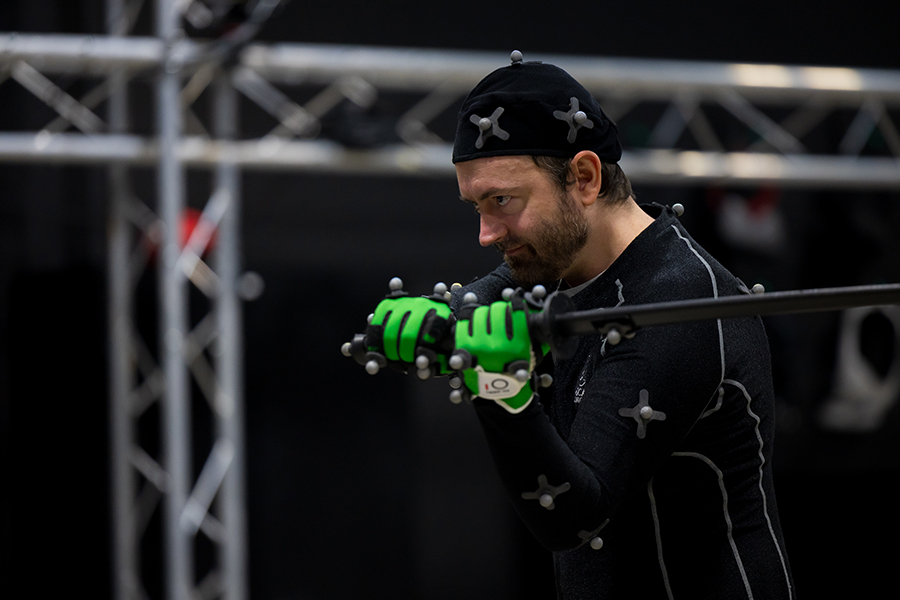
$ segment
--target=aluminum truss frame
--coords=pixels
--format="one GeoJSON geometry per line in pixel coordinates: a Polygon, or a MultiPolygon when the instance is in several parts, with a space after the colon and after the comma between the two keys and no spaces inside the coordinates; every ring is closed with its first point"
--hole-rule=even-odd
{"type": "MultiPolygon", "coordinates": [[[[0,132],[0,162],[101,165],[108,169],[110,199],[108,256],[115,596],[121,600],[148,597],[141,566],[141,542],[152,514],[162,512],[165,597],[175,599],[222,597],[239,600],[247,597],[246,521],[244,506],[242,362],[240,240],[241,171],[250,169],[361,173],[400,176],[452,176],[450,144],[434,132],[432,123],[454,106],[482,76],[507,60],[499,53],[281,44],[232,45],[188,39],[181,36],[181,19],[193,0],[155,0],[155,37],[136,37],[130,31],[144,0],[107,0],[108,26],[105,36],[0,34],[0,85],[21,85],[59,115],[36,132],[0,132]],[[396,141],[368,149],[351,149],[320,134],[323,118],[345,100],[364,108],[376,102],[380,91],[404,93],[414,98],[395,120],[396,141]],[[158,357],[142,341],[135,322],[135,287],[148,266],[147,238],[155,243],[158,266],[158,357]],[[213,190],[193,235],[184,244],[179,238],[187,169],[209,170],[213,190]],[[211,408],[215,441],[198,475],[193,474],[191,402],[196,387],[211,408]],[[129,109],[130,84],[141,78],[148,80],[155,96],[155,130],[150,136],[135,133],[129,109]],[[242,135],[238,126],[239,94],[272,116],[273,128],[257,135],[242,135]],[[161,412],[161,456],[152,456],[138,441],[137,422],[153,406],[161,412]],[[155,167],[157,175],[157,206],[154,212],[131,189],[132,168],[155,167]],[[218,548],[217,564],[205,574],[197,574],[194,546],[200,533],[218,548]],[[209,300],[211,310],[193,326],[188,299],[192,285],[209,300]],[[192,105],[206,89],[213,97],[208,133],[192,105]],[[77,99],[53,79],[79,77],[95,86],[77,99]],[[214,265],[206,263],[206,251],[214,230],[217,240],[214,265]],[[294,91],[300,85],[317,91],[301,103],[294,91]],[[105,102],[105,119],[95,110],[105,102]]],[[[641,147],[627,145],[622,165],[634,181],[668,185],[705,183],[744,184],[772,183],[786,186],[900,190],[900,140],[894,120],[900,101],[900,72],[860,69],[728,64],[543,55],[531,57],[563,66],[591,90],[620,125],[645,101],[662,105],[641,147]],[[813,151],[803,139],[839,109],[849,115],[829,146],[813,151]],[[753,141],[735,149],[708,115],[718,109],[753,134],[753,141]],[[875,134],[885,149],[875,156],[864,149],[875,134]]]]}
{"type": "MultiPolygon", "coordinates": [[[[611,117],[623,124],[641,103],[656,102],[666,108],[647,125],[650,131],[640,146],[627,144],[622,164],[633,181],[666,184],[756,184],[766,182],[783,186],[900,189],[900,134],[894,120],[900,104],[900,72],[884,70],[543,55],[534,58],[563,65],[597,95],[611,117]],[[752,134],[751,142],[734,144],[710,113],[720,112],[752,134]],[[838,123],[830,122],[824,147],[812,148],[802,140],[839,110],[846,116],[838,123]],[[883,150],[875,154],[864,150],[870,138],[876,135],[883,150]]],[[[234,83],[243,96],[271,114],[277,126],[265,134],[228,142],[201,135],[183,135],[175,145],[185,167],[213,168],[224,155],[243,169],[329,171],[411,176],[451,176],[450,144],[429,130],[429,122],[454,105],[481,76],[507,60],[500,53],[287,44],[249,44],[237,53],[234,83]],[[398,142],[366,150],[353,150],[318,135],[320,119],[345,98],[365,107],[382,91],[418,94],[418,101],[395,120],[398,142]],[[304,104],[292,99],[290,91],[300,85],[321,85],[322,91],[304,104]]],[[[187,104],[208,77],[210,65],[221,59],[221,45],[183,39],[166,44],[159,38],[19,35],[0,34],[0,62],[8,74],[51,105],[81,133],[63,133],[50,126],[37,133],[0,133],[0,161],[98,163],[116,160],[148,166],[157,162],[160,148],[154,140],[125,132],[114,133],[82,103],[59,92],[45,75],[74,74],[103,79],[118,70],[134,75],[158,68],[165,60],[191,78],[181,97],[187,104]]]]}
{"type": "MultiPolygon", "coordinates": [[[[238,297],[240,176],[233,162],[223,158],[213,167],[213,192],[188,240],[179,239],[186,202],[185,165],[176,149],[182,139],[182,74],[179,58],[165,51],[154,68],[157,140],[157,210],[155,215],[132,191],[128,162],[113,158],[108,169],[110,190],[108,272],[111,392],[110,398],[114,597],[123,600],[149,597],[141,557],[151,515],[161,512],[163,583],[164,597],[179,600],[220,597],[238,600],[248,597],[244,481],[241,311],[238,297]],[[135,320],[135,289],[145,270],[152,251],[157,262],[158,358],[145,346],[135,320]],[[209,404],[213,444],[198,475],[193,472],[193,388],[209,404]],[[160,456],[152,456],[139,441],[138,421],[155,404],[160,412],[160,456]],[[215,545],[215,565],[202,574],[195,565],[196,544],[201,533],[215,545]],[[210,310],[191,328],[189,281],[209,299],[210,310]],[[217,239],[214,269],[204,259],[214,233],[217,239]]],[[[228,71],[217,67],[211,75],[214,133],[221,141],[235,138],[238,122],[237,99],[228,71]]],[[[127,69],[115,68],[100,87],[108,89],[107,130],[113,136],[127,133],[131,121],[127,69]]],[[[60,117],[83,131],[99,124],[83,101],[74,112],[65,94],[46,83],[32,90],[51,90],[39,96],[59,111],[60,117]]],[[[158,39],[170,47],[182,28],[178,1],[160,0],[155,4],[158,39]]],[[[107,0],[109,40],[127,43],[130,17],[142,3],[107,0]]]]}

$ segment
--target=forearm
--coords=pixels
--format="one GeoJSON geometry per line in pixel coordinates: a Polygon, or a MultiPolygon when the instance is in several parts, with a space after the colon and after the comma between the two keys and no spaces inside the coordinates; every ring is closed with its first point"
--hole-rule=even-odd
{"type": "Polygon", "coordinates": [[[607,494],[593,473],[569,448],[559,436],[538,402],[534,402],[521,413],[512,415],[491,401],[475,400],[474,405],[501,480],[514,507],[527,526],[541,544],[554,551],[571,549],[591,541],[608,518],[610,509],[607,494]]]}

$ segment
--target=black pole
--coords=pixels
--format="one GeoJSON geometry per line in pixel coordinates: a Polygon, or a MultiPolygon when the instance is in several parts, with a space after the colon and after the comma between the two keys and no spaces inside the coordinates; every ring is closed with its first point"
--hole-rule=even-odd
{"type": "Polygon", "coordinates": [[[708,319],[777,315],[846,309],[855,307],[900,304],[900,284],[875,285],[791,291],[708,298],[578,311],[572,310],[571,300],[563,294],[553,293],[547,299],[544,312],[533,315],[532,324],[538,337],[549,344],[557,354],[564,357],[572,353],[574,337],[593,333],[627,335],[642,327],[708,319]]]}

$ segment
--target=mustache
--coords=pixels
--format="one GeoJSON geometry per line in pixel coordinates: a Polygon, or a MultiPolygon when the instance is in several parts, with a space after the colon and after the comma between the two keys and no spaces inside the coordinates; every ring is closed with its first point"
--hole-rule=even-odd
{"type": "Polygon", "coordinates": [[[520,239],[516,238],[506,238],[502,240],[494,243],[493,245],[499,252],[504,253],[511,248],[515,248],[520,246],[525,245],[520,239]]]}

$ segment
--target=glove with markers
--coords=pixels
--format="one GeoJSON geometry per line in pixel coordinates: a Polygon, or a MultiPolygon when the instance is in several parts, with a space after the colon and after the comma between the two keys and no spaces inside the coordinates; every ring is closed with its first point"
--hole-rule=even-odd
{"type": "Polygon", "coordinates": [[[419,378],[426,379],[432,376],[451,375],[451,401],[456,402],[477,397],[494,401],[509,412],[515,414],[525,409],[533,398],[536,385],[550,385],[549,375],[540,380],[532,376],[535,366],[548,351],[546,344],[533,343],[529,330],[528,313],[540,311],[545,293],[542,287],[525,294],[508,289],[503,292],[504,300],[480,307],[474,294],[467,294],[455,320],[451,312],[446,284],[437,284],[431,296],[412,297],[402,290],[402,281],[396,278],[391,281],[391,292],[375,309],[365,334],[359,334],[341,349],[346,356],[352,356],[372,375],[388,365],[405,372],[414,365],[419,378]]]}
{"type": "Polygon", "coordinates": [[[437,283],[431,296],[413,297],[402,290],[403,282],[398,278],[393,278],[389,285],[392,292],[379,303],[369,320],[366,333],[357,335],[352,342],[344,345],[343,351],[345,355],[354,357],[371,375],[388,366],[404,372],[414,365],[419,376],[424,379],[434,375],[444,375],[450,373],[447,365],[448,357],[452,349],[452,330],[453,318],[449,304],[449,295],[446,285],[437,283]]]}
{"type": "Polygon", "coordinates": [[[533,398],[536,384],[532,376],[535,367],[546,352],[546,347],[532,340],[528,324],[528,314],[540,309],[543,287],[541,291],[523,295],[520,291],[504,290],[504,300],[480,307],[474,294],[467,296],[459,313],[454,333],[455,349],[448,362],[450,368],[460,373],[462,380],[461,390],[451,393],[451,399],[458,400],[466,397],[492,400],[513,415],[525,409],[533,398]]]}

